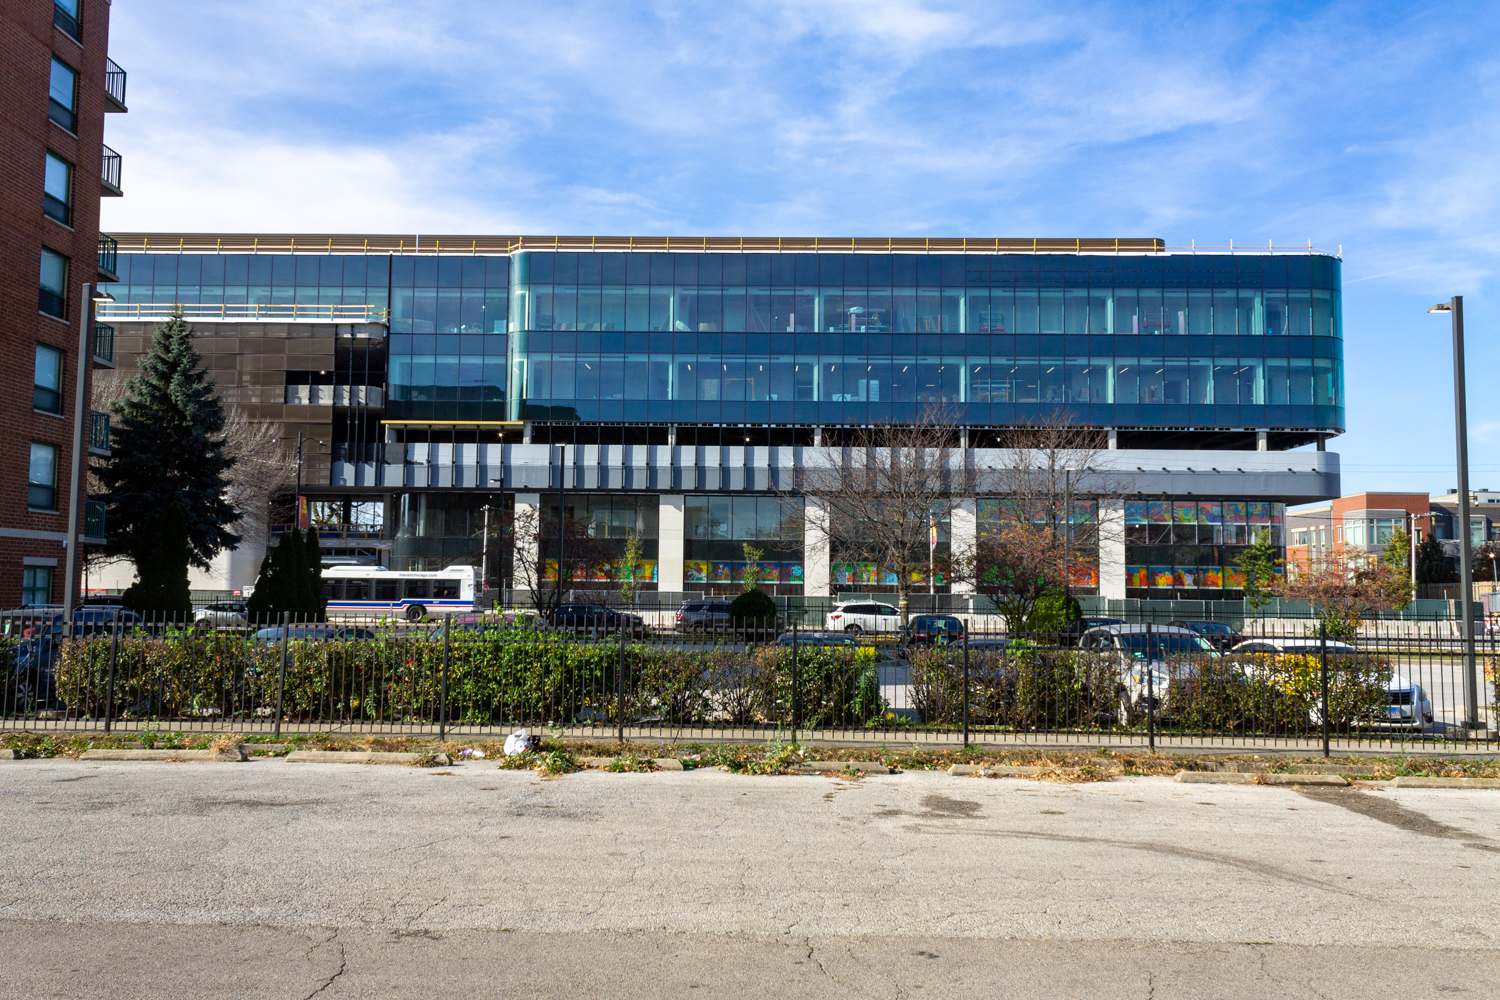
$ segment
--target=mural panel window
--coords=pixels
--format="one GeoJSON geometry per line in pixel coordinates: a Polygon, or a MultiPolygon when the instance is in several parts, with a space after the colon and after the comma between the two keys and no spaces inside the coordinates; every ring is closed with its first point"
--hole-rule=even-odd
{"type": "Polygon", "coordinates": [[[684,497],[685,557],[684,578],[687,589],[705,592],[729,594],[739,592],[748,573],[767,593],[800,593],[803,584],[802,539],[803,506],[800,499],[759,496],[700,495],[684,497]],[[750,558],[757,550],[761,554],[752,567],[750,558]]]}

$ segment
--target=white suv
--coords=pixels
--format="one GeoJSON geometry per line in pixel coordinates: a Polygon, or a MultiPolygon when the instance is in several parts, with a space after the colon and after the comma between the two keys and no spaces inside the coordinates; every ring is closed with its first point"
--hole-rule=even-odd
{"type": "Polygon", "coordinates": [[[896,608],[885,604],[870,602],[843,602],[835,605],[826,618],[825,629],[832,631],[844,631],[856,633],[865,631],[878,632],[896,632],[901,624],[900,613],[896,608]]]}

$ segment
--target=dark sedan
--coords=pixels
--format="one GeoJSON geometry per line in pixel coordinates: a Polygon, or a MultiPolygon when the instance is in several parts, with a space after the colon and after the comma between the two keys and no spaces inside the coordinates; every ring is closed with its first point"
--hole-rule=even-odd
{"type": "Polygon", "coordinates": [[[953,616],[918,616],[900,630],[900,640],[904,645],[917,646],[928,646],[945,645],[961,641],[965,633],[964,623],[958,618],[953,616]]]}
{"type": "Polygon", "coordinates": [[[1243,640],[1243,636],[1229,625],[1209,620],[1175,620],[1168,623],[1170,626],[1187,629],[1204,637],[1217,649],[1226,651],[1232,648],[1243,640]]]}

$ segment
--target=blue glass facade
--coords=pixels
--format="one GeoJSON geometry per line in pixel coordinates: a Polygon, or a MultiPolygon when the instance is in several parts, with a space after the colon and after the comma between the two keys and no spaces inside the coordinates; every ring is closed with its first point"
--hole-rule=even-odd
{"type": "Polygon", "coordinates": [[[121,254],[117,300],[131,302],[311,304],[389,307],[385,417],[398,420],[520,420],[680,424],[864,425],[912,420],[936,404],[973,426],[1023,425],[1064,412],[1078,424],[1123,428],[1282,428],[1322,434],[1344,430],[1340,261],[1324,255],[673,253],[524,252],[509,255],[121,254]]]}
{"type": "Polygon", "coordinates": [[[516,255],[510,301],[516,417],[667,423],[875,424],[911,420],[936,403],[970,425],[1022,425],[1065,409],[1079,423],[1097,426],[1205,428],[1272,427],[1338,432],[1344,429],[1338,259],[1321,256],[1225,255],[597,254],[527,252],[516,255]]]}

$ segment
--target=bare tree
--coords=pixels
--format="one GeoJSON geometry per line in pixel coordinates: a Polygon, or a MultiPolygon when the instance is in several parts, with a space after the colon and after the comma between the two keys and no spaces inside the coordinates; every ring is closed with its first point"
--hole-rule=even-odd
{"type": "Polygon", "coordinates": [[[913,423],[862,430],[843,442],[813,448],[794,488],[784,496],[789,503],[798,496],[807,498],[810,523],[821,525],[806,542],[811,546],[827,545],[840,559],[874,562],[877,572],[893,573],[904,621],[907,616],[907,602],[914,585],[934,573],[930,536],[936,524],[949,521],[955,508],[974,492],[974,478],[948,412],[935,407],[913,423]]]}
{"type": "Polygon", "coordinates": [[[982,504],[973,549],[955,554],[955,574],[972,582],[977,591],[992,598],[1012,630],[1032,629],[1038,604],[1046,596],[1066,592],[1070,585],[1088,577],[1103,550],[1123,543],[1125,499],[1137,493],[1138,476],[1119,470],[1104,431],[1076,426],[1064,412],[1007,432],[1001,439],[1000,462],[975,470],[977,493],[982,504]]]}
{"type": "Polygon", "coordinates": [[[296,462],[294,453],[279,436],[279,428],[271,422],[250,417],[242,408],[226,405],[225,441],[227,453],[236,459],[229,477],[229,487],[226,498],[240,515],[235,527],[245,543],[258,544],[266,541],[268,530],[268,509],[273,495],[294,478],[296,462]]]}
{"type": "Polygon", "coordinates": [[[1393,565],[1371,555],[1337,545],[1321,559],[1310,563],[1294,563],[1288,567],[1288,577],[1276,587],[1277,594],[1284,599],[1307,602],[1326,625],[1329,636],[1348,641],[1357,637],[1361,615],[1404,607],[1411,599],[1409,576],[1404,567],[1393,565]]]}
{"type": "Polygon", "coordinates": [[[591,535],[589,522],[566,516],[562,521],[565,543],[560,561],[558,519],[555,511],[520,506],[508,515],[502,527],[503,537],[509,542],[514,588],[529,591],[534,608],[544,616],[555,610],[575,581],[591,580],[608,570],[616,560],[591,535]],[[557,583],[560,563],[561,586],[557,583]]]}

